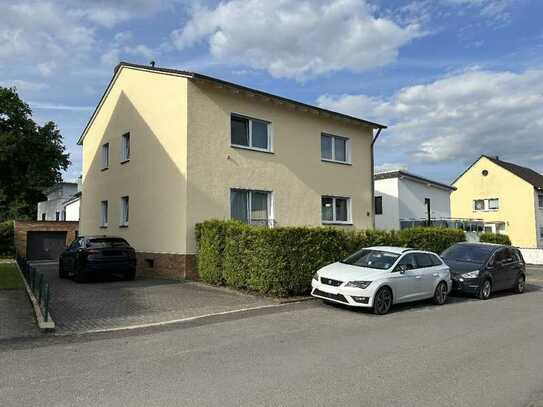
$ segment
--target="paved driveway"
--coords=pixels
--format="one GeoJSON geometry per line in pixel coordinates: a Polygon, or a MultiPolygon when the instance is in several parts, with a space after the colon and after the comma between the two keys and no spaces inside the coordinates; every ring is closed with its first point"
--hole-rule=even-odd
{"type": "Polygon", "coordinates": [[[164,322],[210,314],[276,304],[272,300],[238,293],[228,290],[210,287],[196,283],[144,278],[133,281],[98,281],[82,284],[58,277],[58,267],[56,263],[33,263],[39,271],[45,273],[51,285],[51,298],[50,311],[57,326],[57,333],[80,333],[92,331],[164,322]]]}

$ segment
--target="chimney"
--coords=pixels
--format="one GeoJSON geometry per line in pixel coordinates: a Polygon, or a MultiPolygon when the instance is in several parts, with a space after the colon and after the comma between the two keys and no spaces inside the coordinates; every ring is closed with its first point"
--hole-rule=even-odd
{"type": "Polygon", "coordinates": [[[151,61],[150,62],[151,67],[155,67],[155,61],[153,60],[151,61]]]}

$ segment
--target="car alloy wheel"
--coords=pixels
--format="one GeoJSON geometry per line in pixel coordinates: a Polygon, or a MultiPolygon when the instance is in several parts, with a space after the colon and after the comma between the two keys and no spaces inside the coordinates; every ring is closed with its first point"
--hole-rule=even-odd
{"type": "Polygon", "coordinates": [[[514,291],[519,294],[524,292],[526,283],[526,279],[524,275],[520,275],[517,279],[515,284],[514,291]]]}
{"type": "Polygon", "coordinates": [[[485,280],[482,284],[480,288],[479,297],[482,300],[486,300],[490,298],[491,290],[491,284],[490,280],[485,280]]]}
{"type": "Polygon", "coordinates": [[[448,288],[446,283],[442,281],[438,285],[435,290],[434,296],[433,299],[434,304],[438,305],[442,305],[446,302],[448,295],[448,288]]]}
{"type": "Polygon", "coordinates": [[[373,309],[375,314],[382,315],[388,313],[392,305],[392,293],[388,287],[381,287],[375,296],[373,309]]]}

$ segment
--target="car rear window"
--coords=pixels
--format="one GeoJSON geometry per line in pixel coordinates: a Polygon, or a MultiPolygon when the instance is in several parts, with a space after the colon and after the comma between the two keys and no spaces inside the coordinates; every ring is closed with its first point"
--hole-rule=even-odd
{"type": "Polygon", "coordinates": [[[494,246],[478,245],[469,245],[461,244],[459,245],[454,245],[442,253],[441,257],[447,260],[474,263],[481,264],[485,262],[488,258],[494,249],[494,246]]]}
{"type": "Polygon", "coordinates": [[[89,239],[87,247],[98,248],[123,247],[129,247],[129,245],[126,241],[126,240],[119,238],[97,238],[95,239],[89,239]]]}

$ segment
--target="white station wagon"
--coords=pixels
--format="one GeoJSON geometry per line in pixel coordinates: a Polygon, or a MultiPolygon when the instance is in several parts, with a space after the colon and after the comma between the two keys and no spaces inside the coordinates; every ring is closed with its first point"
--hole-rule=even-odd
{"type": "Polygon", "coordinates": [[[312,281],[312,296],[326,300],[351,306],[372,308],[375,314],[386,314],[394,304],[432,298],[435,304],[440,305],[444,304],[452,288],[452,283],[448,267],[438,255],[430,252],[400,247],[369,247],[360,250],[344,260],[323,267],[314,274],[312,281]]]}

